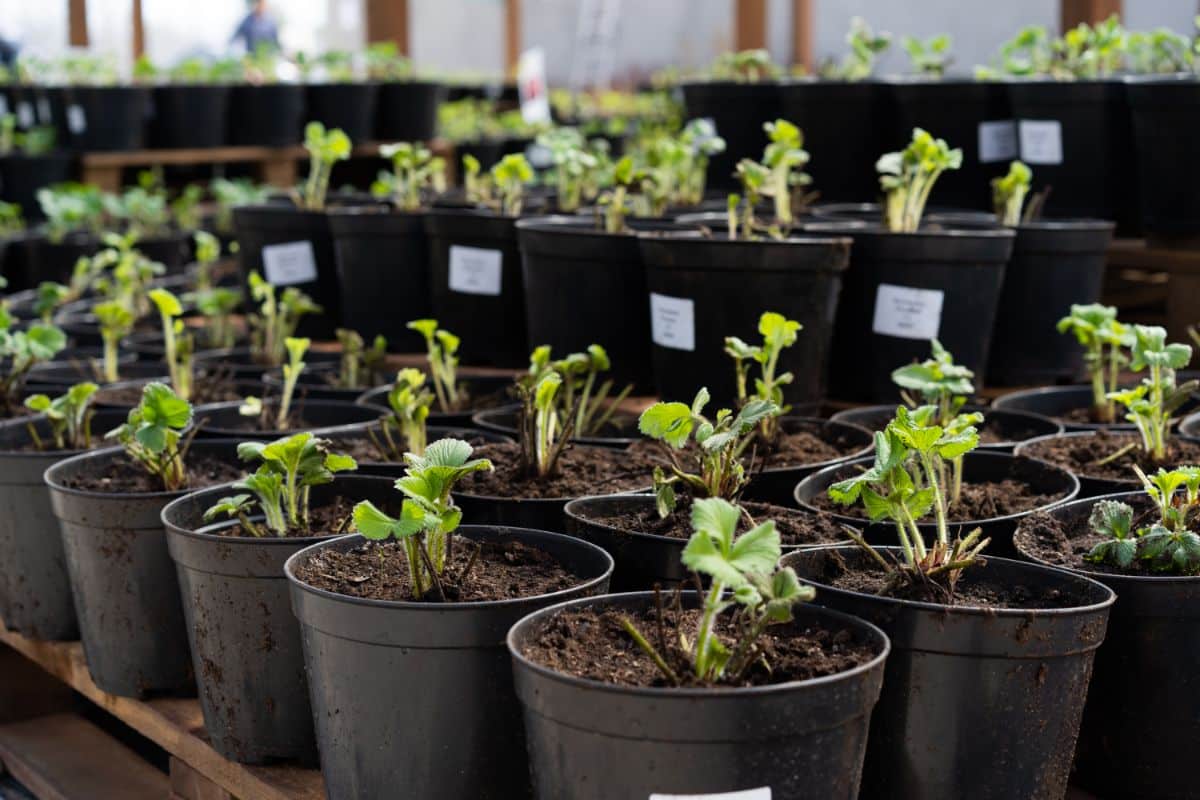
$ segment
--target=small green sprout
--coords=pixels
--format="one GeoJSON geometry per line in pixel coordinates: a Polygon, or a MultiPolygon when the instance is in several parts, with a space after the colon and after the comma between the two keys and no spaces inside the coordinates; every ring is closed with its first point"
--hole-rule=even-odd
{"type": "Polygon", "coordinates": [[[221,247],[220,240],[208,231],[198,230],[193,233],[195,248],[196,268],[195,283],[198,290],[202,291],[210,289],[214,284],[212,273],[213,266],[221,257],[221,247]]]}
{"type": "Polygon", "coordinates": [[[307,123],[305,130],[304,145],[310,156],[309,174],[303,190],[300,194],[297,205],[304,210],[319,211],[324,209],[332,168],[336,162],[347,160],[351,155],[352,144],[348,136],[340,129],[327,130],[323,124],[317,121],[307,123]]]}
{"type": "Polygon", "coordinates": [[[71,298],[71,292],[68,287],[56,282],[44,281],[37,286],[33,310],[44,324],[50,324],[56,310],[71,298]]]}
{"type": "Polygon", "coordinates": [[[459,385],[457,378],[457,367],[459,360],[456,354],[460,345],[460,338],[447,331],[439,328],[437,320],[431,319],[419,319],[408,322],[407,327],[422,334],[426,342],[428,366],[439,408],[443,413],[449,413],[461,409],[466,399],[465,389],[459,385]]]}
{"type": "Polygon", "coordinates": [[[841,80],[855,82],[866,80],[872,76],[877,57],[888,50],[891,44],[891,34],[883,31],[875,33],[861,17],[853,17],[846,38],[846,42],[850,49],[840,64],[830,59],[819,66],[819,74],[826,79],[841,80]]]}
{"type": "Polygon", "coordinates": [[[904,150],[885,154],[877,161],[876,168],[880,175],[880,183],[886,195],[884,223],[890,232],[916,232],[919,228],[924,209],[931,191],[938,177],[947,169],[956,170],[962,166],[962,150],[951,149],[944,140],[935,138],[923,129],[915,128],[911,142],[904,150]]]}
{"type": "Polygon", "coordinates": [[[355,505],[353,516],[355,527],[366,538],[380,542],[394,536],[403,545],[411,581],[411,592],[414,600],[421,600],[431,596],[444,602],[452,585],[462,586],[467,578],[476,559],[472,558],[456,576],[448,574],[454,543],[454,532],[462,521],[462,511],[454,504],[451,494],[456,482],[471,473],[492,470],[492,463],[486,459],[471,459],[472,447],[462,440],[442,439],[429,444],[423,455],[405,454],[406,475],[396,481],[395,486],[405,497],[399,519],[391,517],[367,500],[355,505]]]}
{"type": "Polygon", "coordinates": [[[745,83],[755,83],[776,78],[781,74],[781,70],[771,59],[769,52],[764,49],[749,49],[741,51],[724,53],[715,60],[710,70],[713,78],[721,80],[729,80],[745,83]]]}
{"type": "Polygon", "coordinates": [[[556,189],[558,211],[565,213],[575,213],[583,203],[583,189],[590,173],[598,167],[599,162],[595,155],[587,150],[585,139],[578,129],[569,127],[558,127],[539,135],[535,142],[549,151],[553,162],[552,182],[556,189]]]}
{"type": "Polygon", "coordinates": [[[627,231],[626,217],[630,210],[629,195],[631,188],[642,180],[643,172],[637,168],[631,156],[623,156],[613,167],[612,188],[601,195],[598,200],[597,207],[598,211],[602,210],[604,230],[609,233],[622,233],[627,231]]]}
{"type": "Polygon", "coordinates": [[[408,212],[420,210],[426,194],[444,191],[446,183],[446,167],[444,159],[433,155],[429,149],[420,143],[399,142],[380,146],[380,155],[392,162],[392,172],[389,179],[385,180],[381,177],[378,187],[379,191],[389,196],[397,208],[408,212]]]}
{"type": "Polygon", "coordinates": [[[278,406],[275,424],[278,430],[287,430],[291,410],[291,406],[298,380],[306,365],[303,358],[311,343],[311,339],[290,337],[285,340],[285,344],[288,354],[288,362],[282,366],[283,378],[283,389],[278,406]]]}
{"type": "Polygon", "coordinates": [[[1116,392],[1121,368],[1129,363],[1128,349],[1134,345],[1134,336],[1129,326],[1117,321],[1117,308],[1099,304],[1071,305],[1070,314],[1057,323],[1058,333],[1071,332],[1085,349],[1084,362],[1090,376],[1093,395],[1091,416],[1097,422],[1107,424],[1115,420],[1115,404],[1111,395],[1116,392]]]}
{"type": "Polygon", "coordinates": [[[337,329],[336,337],[341,346],[341,355],[337,386],[345,388],[364,388],[375,385],[376,377],[383,374],[387,353],[387,339],[381,335],[377,335],[368,349],[361,335],[355,331],[347,329],[337,329]]]}
{"type": "Polygon", "coordinates": [[[1158,512],[1158,520],[1152,525],[1133,529],[1134,509],[1122,501],[1100,500],[1093,506],[1088,525],[1096,533],[1108,538],[1095,545],[1085,557],[1088,561],[1124,568],[1130,568],[1136,560],[1146,561],[1151,571],[1187,575],[1200,574],[1200,535],[1189,528],[1195,527],[1197,512],[1200,508],[1200,467],[1186,466],[1171,470],[1160,469],[1151,477],[1135,466],[1135,471],[1158,512]]]}
{"type": "Polygon", "coordinates": [[[523,154],[506,154],[491,170],[490,174],[500,198],[499,211],[504,216],[515,217],[521,214],[525,186],[534,180],[534,171],[523,154]]]}
{"type": "Polygon", "coordinates": [[[191,298],[196,308],[205,318],[206,323],[202,329],[202,333],[206,346],[213,349],[225,349],[234,347],[237,339],[237,332],[232,318],[242,299],[241,291],[229,287],[215,286],[195,292],[191,298]]]}
{"type": "Polygon", "coordinates": [[[912,63],[913,71],[920,75],[935,78],[944,77],[946,69],[953,60],[950,55],[951,37],[946,34],[940,34],[923,41],[907,35],[901,39],[902,46],[912,63]]]}
{"type": "Polygon", "coordinates": [[[997,217],[1001,224],[1013,228],[1022,222],[1022,209],[1032,181],[1032,171],[1022,161],[1013,161],[1007,174],[1002,177],[994,178],[991,182],[993,197],[993,206],[997,217]]]}
{"type": "Polygon", "coordinates": [[[426,422],[435,396],[425,385],[426,377],[422,371],[412,368],[400,369],[387,396],[387,401],[392,414],[382,420],[378,437],[370,427],[368,433],[378,451],[389,461],[399,461],[405,451],[420,455],[424,452],[427,441],[426,422]],[[403,444],[397,441],[397,437],[403,438],[403,444]]]}
{"type": "Polygon", "coordinates": [[[119,380],[119,342],[132,331],[135,320],[134,316],[126,306],[114,299],[93,305],[92,312],[98,322],[103,343],[102,376],[105,382],[111,383],[119,380]]]}
{"type": "Polygon", "coordinates": [[[125,449],[126,453],[150,474],[160,479],[165,491],[177,491],[187,486],[186,457],[191,441],[182,441],[182,433],[192,423],[193,409],[187,401],[180,398],[165,384],[153,382],[145,385],[140,403],[130,411],[124,424],[106,434],[106,438],[116,439],[125,449]]]}
{"type": "Polygon", "coordinates": [[[6,362],[7,368],[0,371],[0,406],[13,412],[20,404],[18,397],[29,371],[34,365],[51,360],[66,346],[67,339],[62,330],[55,325],[40,323],[33,324],[23,331],[11,331],[13,321],[5,307],[0,306],[0,361],[6,362]]]}
{"type": "MultiPolygon", "coordinates": [[[[357,469],[357,464],[352,457],[330,452],[330,442],[306,431],[268,443],[246,442],[237,445],[240,460],[262,462],[255,472],[232,485],[233,489],[248,492],[222,498],[205,512],[204,521],[211,521],[222,514],[237,518],[247,534],[257,537],[299,535],[310,535],[310,493],[312,487],[333,482],[335,473],[357,469]],[[263,525],[251,520],[249,514],[256,504],[266,518],[263,525]]],[[[349,522],[348,518],[332,533],[337,533],[349,522]]]]}
{"type": "Polygon", "coordinates": [[[1200,384],[1194,380],[1176,386],[1176,371],[1185,368],[1191,360],[1192,350],[1190,345],[1179,343],[1166,343],[1166,330],[1157,326],[1134,325],[1133,330],[1134,339],[1130,368],[1137,373],[1146,370],[1148,374],[1137,387],[1109,393],[1108,399],[1123,405],[1127,411],[1126,419],[1135,424],[1141,436],[1143,452],[1158,463],[1166,461],[1173,415],[1188,399],[1200,384]]]}
{"type": "MultiPolygon", "coordinates": [[[[738,337],[725,337],[725,353],[734,359],[736,372],[738,405],[743,406],[752,399],[770,402],[779,407],[781,414],[785,414],[791,409],[784,404],[783,387],[792,383],[794,379],[793,373],[787,372],[777,375],[778,359],[783,350],[793,345],[802,326],[798,321],[788,319],[781,314],[767,311],[760,315],[758,331],[763,338],[762,345],[750,345],[738,337]],[[760,374],[755,380],[753,395],[748,390],[749,362],[759,364],[760,374]]],[[[763,418],[759,426],[761,436],[765,442],[773,442],[778,431],[778,418],[771,415],[763,418]]]]}
{"type": "MultiPolygon", "coordinates": [[[[53,399],[43,394],[35,394],[25,399],[25,407],[44,416],[51,429],[53,450],[85,450],[91,447],[91,422],[94,412],[91,406],[91,399],[99,387],[94,383],[84,382],[70,387],[67,392],[53,399]]],[[[40,437],[33,421],[26,426],[38,451],[51,449],[50,444],[40,437]]]]}
{"type": "Polygon", "coordinates": [[[175,392],[180,398],[190,401],[194,384],[194,340],[192,334],[186,333],[181,317],[183,310],[182,304],[171,292],[162,288],[156,288],[149,291],[149,297],[158,310],[161,318],[165,349],[164,358],[167,363],[171,384],[175,392]]]}
{"type": "Polygon", "coordinates": [[[255,361],[268,366],[282,366],[286,357],[285,339],[293,337],[302,317],[311,313],[320,313],[323,309],[312,301],[309,296],[292,286],[287,287],[277,296],[276,287],[266,281],[255,271],[251,271],[248,280],[251,298],[260,304],[257,312],[250,315],[249,321],[252,329],[251,346],[255,361]]]}

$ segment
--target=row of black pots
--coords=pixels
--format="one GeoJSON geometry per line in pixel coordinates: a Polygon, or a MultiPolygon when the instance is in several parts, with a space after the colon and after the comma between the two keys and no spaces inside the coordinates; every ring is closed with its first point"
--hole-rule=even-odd
{"type": "Polygon", "coordinates": [[[267,84],[80,87],[7,87],[11,107],[30,103],[36,121],[57,128],[59,142],[71,150],[83,152],[140,150],[148,146],[168,148],[201,148],[227,145],[288,146],[302,142],[304,125],[313,119],[344,130],[353,141],[429,140],[434,134],[437,108],[444,90],[440,83],[424,81],[296,84],[267,84]]]}
{"type": "MultiPolygon", "coordinates": [[[[15,292],[34,288],[44,280],[68,284],[77,260],[82,257],[90,257],[103,248],[100,238],[92,234],[79,232],[69,234],[59,241],[51,241],[43,233],[29,232],[3,241],[4,245],[0,252],[0,273],[8,282],[6,292],[15,292]]],[[[191,252],[191,232],[178,231],[166,236],[148,237],[140,241],[137,246],[145,256],[164,265],[168,274],[178,275],[183,272],[191,252]]]]}
{"type": "Polygon", "coordinates": [[[65,182],[72,177],[72,159],[68,154],[59,152],[40,155],[28,155],[21,153],[11,153],[0,157],[0,200],[19,205],[26,221],[36,221],[44,217],[37,199],[37,192],[44,187],[65,182]]]}

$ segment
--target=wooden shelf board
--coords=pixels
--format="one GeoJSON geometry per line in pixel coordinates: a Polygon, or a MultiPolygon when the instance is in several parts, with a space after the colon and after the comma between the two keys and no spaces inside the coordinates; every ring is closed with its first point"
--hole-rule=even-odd
{"type": "Polygon", "coordinates": [[[211,781],[242,800],[324,800],[325,794],[319,771],[293,765],[259,766],[238,764],[221,756],[206,742],[201,709],[197,700],[189,698],[162,698],[143,701],[112,695],[101,690],[93,683],[87,669],[80,643],[45,642],[29,639],[0,625],[0,640],[32,661],[211,781]]]}

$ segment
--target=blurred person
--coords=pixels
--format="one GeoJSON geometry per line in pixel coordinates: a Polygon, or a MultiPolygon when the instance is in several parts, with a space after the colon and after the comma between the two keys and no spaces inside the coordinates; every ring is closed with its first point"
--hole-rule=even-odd
{"type": "Polygon", "coordinates": [[[254,53],[261,47],[267,47],[275,50],[279,49],[278,25],[273,17],[268,13],[266,0],[252,0],[250,10],[246,16],[239,25],[231,38],[231,43],[242,43],[246,53],[254,53]]]}

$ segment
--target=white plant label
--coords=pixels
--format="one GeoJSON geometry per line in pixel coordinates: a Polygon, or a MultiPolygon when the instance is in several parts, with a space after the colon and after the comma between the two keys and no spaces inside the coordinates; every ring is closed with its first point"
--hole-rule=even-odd
{"type": "Polygon", "coordinates": [[[1013,120],[983,121],[978,126],[978,142],[979,162],[984,163],[992,163],[1012,160],[1016,158],[1018,154],[1016,124],[1013,120]]]}
{"type": "Polygon", "coordinates": [[[53,120],[52,115],[52,109],[49,100],[44,98],[42,98],[37,101],[37,107],[38,115],[42,124],[51,124],[53,120]]]}
{"type": "Polygon", "coordinates": [[[87,123],[86,114],[83,108],[78,105],[70,105],[67,110],[67,117],[68,127],[71,133],[77,135],[83,133],[87,128],[87,123]]]}
{"type": "Polygon", "coordinates": [[[1020,120],[1018,128],[1021,160],[1031,165],[1057,165],[1063,163],[1063,151],[1061,123],[1055,120],[1020,120]]]}
{"type": "Polygon", "coordinates": [[[713,794],[691,794],[683,795],[654,793],[649,796],[649,800],[772,800],[772,793],[770,787],[757,788],[739,791],[713,794]]]}
{"type": "Polygon", "coordinates": [[[298,241],[264,246],[262,252],[262,256],[266,281],[279,286],[314,282],[317,277],[317,268],[313,247],[310,241],[298,241]]]}
{"type": "Polygon", "coordinates": [[[456,245],[451,245],[449,255],[449,289],[456,292],[475,295],[496,296],[501,295],[503,252],[498,250],[456,245]]]}
{"type": "Polygon", "coordinates": [[[888,284],[880,284],[877,293],[872,329],[874,333],[902,338],[924,340],[934,339],[938,336],[945,293],[940,290],[921,289],[888,284]]]}
{"type": "Polygon", "coordinates": [[[27,129],[31,127],[35,124],[35,119],[32,105],[28,101],[24,101],[17,104],[17,111],[18,123],[23,129],[27,129]]]}
{"type": "Polygon", "coordinates": [[[653,342],[663,347],[691,352],[695,350],[695,317],[694,300],[650,293],[650,305],[653,342]]]}

